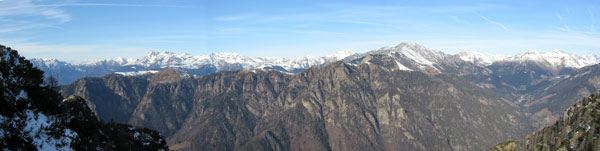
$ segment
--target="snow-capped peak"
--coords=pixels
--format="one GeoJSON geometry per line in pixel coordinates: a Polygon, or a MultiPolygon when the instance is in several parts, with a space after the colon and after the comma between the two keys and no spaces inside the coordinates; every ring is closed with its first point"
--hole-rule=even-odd
{"type": "Polygon", "coordinates": [[[485,54],[480,53],[472,51],[462,51],[454,55],[457,56],[461,59],[461,60],[469,62],[480,65],[485,65],[483,66],[491,65],[493,62],[500,61],[505,58],[506,58],[506,56],[498,54],[493,55],[485,54]]]}
{"type": "Polygon", "coordinates": [[[600,56],[595,55],[595,54],[590,53],[585,55],[582,57],[586,59],[584,60],[588,60],[593,62],[600,63],[600,56]]]}
{"type": "Polygon", "coordinates": [[[400,60],[397,65],[403,68],[402,69],[409,71],[415,70],[425,70],[428,68],[438,71],[441,71],[436,66],[442,61],[443,61],[446,56],[443,52],[441,52],[429,49],[423,46],[419,45],[415,43],[408,43],[404,42],[394,47],[385,47],[366,53],[367,54],[385,54],[395,58],[396,60],[400,60]]]}
{"type": "Polygon", "coordinates": [[[350,50],[340,50],[342,51],[338,51],[333,54],[327,56],[327,58],[333,58],[337,60],[339,60],[355,54],[357,54],[354,51],[350,50]]]}

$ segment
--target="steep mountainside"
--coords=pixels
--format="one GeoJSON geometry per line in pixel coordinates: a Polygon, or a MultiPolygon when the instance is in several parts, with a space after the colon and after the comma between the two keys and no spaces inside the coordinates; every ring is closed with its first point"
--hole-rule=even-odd
{"type": "Polygon", "coordinates": [[[10,48],[0,45],[0,90],[3,94],[0,103],[0,150],[127,150],[168,150],[166,142],[158,132],[145,128],[138,128],[127,125],[111,123],[107,124],[102,122],[96,118],[83,99],[79,97],[69,97],[64,100],[56,90],[55,83],[51,81],[44,81],[42,71],[34,67],[29,61],[10,48]]]}
{"type": "Polygon", "coordinates": [[[534,93],[533,93],[531,98],[523,102],[522,105],[528,112],[533,114],[531,119],[538,121],[544,125],[548,125],[553,123],[562,115],[564,110],[565,110],[576,102],[582,97],[587,96],[600,89],[600,63],[595,65],[589,66],[579,69],[575,72],[569,75],[567,75],[559,81],[545,88],[541,89],[534,93]]]}
{"type": "Polygon", "coordinates": [[[314,66],[318,66],[339,60],[356,53],[349,50],[340,51],[328,56],[322,57],[305,56],[300,58],[294,59],[274,57],[249,57],[243,56],[233,53],[219,53],[207,55],[193,56],[189,54],[181,54],[169,52],[151,52],[142,58],[138,59],[126,59],[120,58],[108,60],[103,60],[95,63],[87,64],[70,64],[62,61],[49,59],[33,59],[31,60],[34,65],[46,72],[47,76],[52,76],[59,80],[59,84],[64,85],[69,84],[82,77],[91,76],[101,76],[117,72],[125,74],[130,74],[141,71],[151,71],[164,70],[168,68],[178,68],[193,74],[203,75],[223,71],[228,71],[252,69],[272,69],[285,72],[293,73],[297,73],[314,66]]]}
{"type": "Polygon", "coordinates": [[[557,50],[554,51],[541,53],[536,51],[529,51],[523,54],[519,54],[512,56],[503,56],[497,55],[493,56],[481,54],[473,52],[462,52],[454,55],[465,61],[471,62],[487,69],[492,73],[487,76],[473,77],[477,83],[483,87],[490,88],[500,92],[520,104],[532,99],[537,91],[548,87],[561,80],[566,76],[575,73],[575,71],[582,67],[596,64],[600,62],[600,59],[594,55],[590,55],[583,57],[557,50]],[[488,78],[484,80],[478,78],[488,78]]]}
{"type": "Polygon", "coordinates": [[[596,93],[588,97],[581,100],[566,110],[564,116],[553,125],[542,129],[543,130],[528,135],[524,140],[516,141],[509,141],[499,144],[489,150],[504,150],[508,151],[535,150],[549,151],[560,150],[600,150],[600,129],[600,96],[596,93]]]}
{"type": "Polygon", "coordinates": [[[353,150],[482,150],[502,140],[510,138],[520,138],[522,133],[530,131],[530,125],[512,102],[501,98],[464,80],[458,75],[434,71],[450,69],[442,65],[410,62],[398,63],[401,56],[376,53],[357,58],[353,61],[332,63],[320,68],[311,68],[300,73],[291,75],[271,70],[252,70],[216,73],[198,77],[189,75],[183,71],[174,69],[138,76],[109,75],[102,77],[83,78],[62,89],[65,95],[79,95],[89,100],[90,106],[95,106],[98,117],[126,121],[131,124],[155,129],[167,135],[171,149],[220,150],[353,150]],[[405,67],[414,70],[421,70],[433,72],[406,71],[405,67]],[[117,110],[103,110],[99,108],[111,108],[117,110]],[[109,101],[105,98],[117,98],[109,101]]]}

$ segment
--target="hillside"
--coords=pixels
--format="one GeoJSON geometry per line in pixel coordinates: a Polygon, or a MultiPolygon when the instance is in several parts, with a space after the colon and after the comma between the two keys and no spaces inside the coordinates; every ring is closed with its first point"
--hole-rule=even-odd
{"type": "Polygon", "coordinates": [[[26,59],[10,48],[0,45],[0,85],[3,96],[0,102],[0,150],[7,150],[168,150],[165,139],[158,132],[145,128],[140,128],[122,124],[110,123],[105,123],[98,119],[86,104],[83,98],[74,96],[63,99],[57,91],[56,83],[51,80],[44,81],[42,71],[36,68],[26,59]]]}
{"type": "Polygon", "coordinates": [[[600,141],[598,138],[600,135],[600,97],[597,92],[596,93],[577,102],[577,103],[566,110],[564,116],[560,119],[552,126],[546,127],[539,131],[528,135],[524,140],[514,141],[509,141],[501,143],[490,149],[491,150],[513,151],[522,150],[540,150],[544,151],[559,150],[600,150],[600,141]]]}

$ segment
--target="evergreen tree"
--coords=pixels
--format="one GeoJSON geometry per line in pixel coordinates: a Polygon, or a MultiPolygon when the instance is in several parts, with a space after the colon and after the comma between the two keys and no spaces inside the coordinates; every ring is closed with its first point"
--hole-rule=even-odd
{"type": "Polygon", "coordinates": [[[97,148],[102,148],[102,150],[169,150],[165,140],[155,131],[147,129],[139,129],[128,125],[118,124],[106,124],[99,121],[92,111],[87,106],[86,102],[83,98],[74,96],[64,99],[58,91],[57,80],[51,77],[44,80],[42,71],[36,68],[26,59],[10,48],[0,45],[0,90],[3,94],[0,104],[0,150],[33,150],[40,149],[38,145],[39,141],[50,141],[39,138],[38,133],[42,133],[53,138],[66,138],[74,140],[70,143],[61,142],[54,144],[57,147],[62,147],[70,144],[70,148],[76,150],[97,150],[97,148]],[[39,132],[35,132],[26,130],[28,118],[37,118],[37,116],[46,116],[53,121],[49,127],[39,127],[39,132]],[[67,130],[74,132],[69,134],[67,130]],[[36,138],[38,142],[34,141],[36,138]]]}

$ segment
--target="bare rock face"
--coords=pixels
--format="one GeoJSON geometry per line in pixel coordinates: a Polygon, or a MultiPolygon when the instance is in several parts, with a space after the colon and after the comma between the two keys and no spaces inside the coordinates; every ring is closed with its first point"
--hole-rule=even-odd
{"type": "Polygon", "coordinates": [[[168,142],[172,150],[483,150],[503,140],[521,138],[525,132],[529,132],[531,128],[526,118],[511,101],[504,99],[492,92],[475,85],[456,74],[434,71],[434,69],[451,69],[444,66],[433,66],[430,73],[405,70],[388,55],[368,55],[358,60],[367,58],[372,61],[337,62],[318,68],[311,68],[300,73],[292,75],[271,70],[254,70],[222,72],[196,77],[173,70],[140,76],[109,75],[101,77],[83,78],[64,88],[62,92],[66,95],[78,95],[88,100],[95,112],[103,120],[114,120],[157,130],[168,137],[168,142]]]}
{"type": "Polygon", "coordinates": [[[597,92],[588,97],[584,98],[566,110],[563,117],[557,121],[556,121],[554,125],[546,127],[539,131],[528,135],[525,139],[518,141],[509,141],[501,143],[490,149],[491,150],[507,151],[536,150],[566,150],[600,150],[600,141],[598,138],[600,135],[600,112],[597,111],[600,109],[600,97],[597,92]]]}

